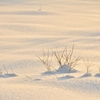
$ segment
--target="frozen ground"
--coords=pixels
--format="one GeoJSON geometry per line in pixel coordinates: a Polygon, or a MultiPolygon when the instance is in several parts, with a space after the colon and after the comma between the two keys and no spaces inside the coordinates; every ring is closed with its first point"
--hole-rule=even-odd
{"type": "MultiPolygon", "coordinates": [[[[100,100],[100,74],[98,74],[98,70],[96,66],[100,66],[100,0],[36,0],[0,0],[0,70],[3,72],[0,76],[0,100],[68,100],[100,100]],[[47,70],[38,59],[36,55],[42,56],[42,49],[48,50],[46,49],[55,49],[56,47],[60,50],[67,46],[70,49],[73,44],[75,44],[75,48],[74,55],[79,56],[90,59],[90,61],[93,61],[94,65],[90,70],[90,74],[86,74],[86,69],[83,61],[81,60],[79,65],[75,68],[78,72],[67,74],[55,74],[58,76],[48,74],[42,74],[47,70]]],[[[57,68],[59,67],[54,60],[53,63],[53,67],[57,68]]]]}

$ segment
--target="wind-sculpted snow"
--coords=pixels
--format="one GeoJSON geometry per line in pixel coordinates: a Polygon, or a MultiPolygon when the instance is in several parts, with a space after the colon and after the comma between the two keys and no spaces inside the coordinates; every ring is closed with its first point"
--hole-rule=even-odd
{"type": "MultiPolygon", "coordinates": [[[[100,0],[0,0],[0,100],[100,100],[100,42],[100,0]],[[71,70],[69,74],[70,67],[65,63],[61,66],[59,66],[54,56],[54,51],[58,52],[58,57],[62,53],[64,49],[68,50],[69,52],[74,44],[73,57],[73,62],[75,57],[82,57],[78,64],[73,68],[71,70]],[[51,70],[47,70],[43,64],[38,58],[44,59],[47,53],[51,59],[51,70]],[[90,61],[94,65],[88,69],[88,74],[86,65],[83,60],[84,58],[88,65],[90,61]],[[64,68],[63,65],[67,65],[64,68]],[[48,54],[51,53],[51,55],[48,54]]],[[[48,61],[48,56],[45,60],[48,61]]]]}

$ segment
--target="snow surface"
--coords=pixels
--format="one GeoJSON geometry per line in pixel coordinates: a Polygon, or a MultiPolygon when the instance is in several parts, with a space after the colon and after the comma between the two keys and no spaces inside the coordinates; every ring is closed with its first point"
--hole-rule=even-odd
{"type": "Polygon", "coordinates": [[[0,0],[0,74],[0,100],[100,100],[100,75],[97,66],[100,66],[100,0],[0,0]],[[86,74],[86,68],[84,62],[81,60],[78,65],[73,69],[78,70],[72,73],[60,73],[53,69],[60,70],[54,58],[52,61],[52,71],[48,72],[42,64],[37,57],[37,55],[41,57],[43,49],[45,50],[57,48],[59,52],[66,47],[70,49],[74,43],[75,44],[74,56],[81,56],[85,58],[83,59],[88,59],[93,62],[94,66],[90,68],[89,73],[90,74],[86,74]]]}

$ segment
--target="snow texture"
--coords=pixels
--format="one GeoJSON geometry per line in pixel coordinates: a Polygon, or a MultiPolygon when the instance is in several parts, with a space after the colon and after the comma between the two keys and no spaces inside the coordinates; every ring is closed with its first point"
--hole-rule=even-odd
{"type": "Polygon", "coordinates": [[[96,66],[100,66],[100,0],[0,0],[0,100],[100,100],[100,75],[96,66]],[[86,74],[86,68],[84,62],[81,60],[75,68],[71,70],[71,73],[69,73],[69,66],[65,65],[60,68],[55,60],[53,55],[52,60],[52,64],[51,71],[47,71],[47,69],[43,66],[41,61],[37,57],[37,55],[42,58],[43,50],[53,50],[57,49],[59,53],[66,47],[69,51],[72,47],[73,43],[75,45],[74,54],[75,57],[82,56],[85,60],[89,58],[89,61],[93,62],[94,66],[90,68],[89,72],[90,73],[86,74]]]}

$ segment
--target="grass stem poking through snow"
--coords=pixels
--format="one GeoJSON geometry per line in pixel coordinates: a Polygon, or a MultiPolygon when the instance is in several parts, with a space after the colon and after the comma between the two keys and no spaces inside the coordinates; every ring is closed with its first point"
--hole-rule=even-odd
{"type": "Polygon", "coordinates": [[[87,59],[88,60],[84,60],[84,57],[83,59],[87,72],[86,72],[88,75],[90,67],[94,66],[93,62],[91,62],[87,59]]]}
{"type": "Polygon", "coordinates": [[[44,65],[48,71],[51,71],[51,65],[53,53],[50,53],[49,49],[46,54],[44,50],[43,51],[43,58],[42,58],[38,56],[37,56],[39,59],[44,65]]]}

